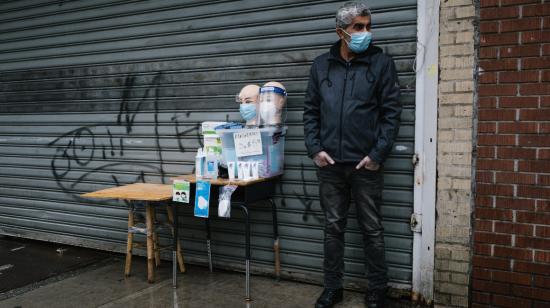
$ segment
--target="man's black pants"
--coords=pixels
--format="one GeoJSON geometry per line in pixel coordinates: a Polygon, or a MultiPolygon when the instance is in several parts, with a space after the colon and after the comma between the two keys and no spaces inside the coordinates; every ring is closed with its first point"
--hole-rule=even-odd
{"type": "Polygon", "coordinates": [[[326,288],[341,288],[344,268],[344,236],[350,204],[350,196],[355,200],[358,224],[363,235],[363,239],[365,258],[366,273],[369,291],[387,287],[387,268],[385,260],[385,249],[380,209],[383,180],[382,170],[374,171],[363,169],[359,170],[355,169],[356,164],[338,164],[328,165],[318,169],[318,176],[320,184],[320,200],[325,216],[324,261],[324,282],[326,288]]]}

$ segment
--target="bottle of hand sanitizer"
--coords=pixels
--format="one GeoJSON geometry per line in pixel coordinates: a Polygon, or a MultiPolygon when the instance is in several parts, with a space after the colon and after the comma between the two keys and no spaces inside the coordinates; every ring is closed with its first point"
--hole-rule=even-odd
{"type": "Polygon", "coordinates": [[[206,165],[204,177],[207,178],[213,179],[217,179],[218,175],[218,162],[216,154],[211,150],[210,149],[206,155],[206,161],[205,163],[206,165]]]}
{"type": "Polygon", "coordinates": [[[205,156],[202,148],[198,148],[196,156],[195,167],[196,178],[202,178],[204,175],[204,164],[205,156]]]}

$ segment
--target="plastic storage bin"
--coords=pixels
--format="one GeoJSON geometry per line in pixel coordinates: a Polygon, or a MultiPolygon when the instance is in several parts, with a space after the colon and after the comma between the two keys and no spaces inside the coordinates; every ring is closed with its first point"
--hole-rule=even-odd
{"type": "Polygon", "coordinates": [[[262,142],[262,154],[242,157],[237,158],[235,148],[234,133],[249,129],[245,128],[239,129],[219,129],[215,132],[220,136],[222,143],[222,160],[225,165],[227,161],[252,161],[254,160],[259,162],[259,176],[263,178],[270,177],[282,174],[284,169],[284,144],[287,127],[271,127],[259,128],[262,142]]]}

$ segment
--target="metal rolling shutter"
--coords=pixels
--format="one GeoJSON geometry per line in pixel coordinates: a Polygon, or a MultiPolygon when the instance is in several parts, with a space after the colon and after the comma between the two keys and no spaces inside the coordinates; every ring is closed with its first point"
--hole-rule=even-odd
{"type": "MultiPolygon", "coordinates": [[[[235,93],[245,84],[277,80],[284,83],[289,93],[288,106],[285,175],[276,195],[282,252],[282,265],[285,276],[321,282],[323,228],[314,167],[306,156],[303,142],[302,109],[303,96],[311,61],[335,41],[334,14],[341,1],[299,1],[277,0],[233,1],[119,1],[105,0],[83,1],[29,1],[2,1],[0,9],[0,233],[123,252],[126,235],[126,211],[123,203],[83,200],[78,194],[122,183],[137,181],[166,182],[169,176],[192,172],[195,150],[199,146],[197,125],[206,120],[239,120],[238,107],[233,101],[235,93]]],[[[412,237],[408,222],[413,206],[413,167],[411,163],[414,138],[414,76],[413,65],[416,49],[416,0],[371,0],[376,43],[395,58],[399,73],[404,108],[399,139],[386,167],[383,213],[391,281],[406,288],[411,285],[412,237]]],[[[239,268],[244,251],[242,217],[235,209],[231,221],[212,220],[214,258],[219,266],[239,268]]],[[[271,214],[266,205],[258,204],[251,211],[253,238],[253,263],[257,271],[270,272],[272,264],[271,214]]],[[[345,258],[348,282],[362,284],[363,256],[360,235],[353,212],[348,227],[345,258]]],[[[205,261],[205,251],[203,222],[190,216],[189,207],[181,217],[185,253],[189,260],[205,261]]]]}

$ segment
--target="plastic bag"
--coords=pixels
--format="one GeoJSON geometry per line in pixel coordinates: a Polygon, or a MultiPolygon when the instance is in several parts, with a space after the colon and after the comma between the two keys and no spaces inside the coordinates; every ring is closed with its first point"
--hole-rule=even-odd
{"type": "Polygon", "coordinates": [[[238,186],[236,185],[228,185],[221,187],[221,188],[219,192],[218,215],[219,217],[230,218],[231,206],[230,201],[231,203],[231,196],[238,186]]]}

